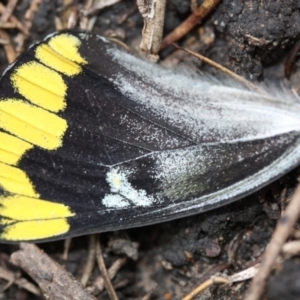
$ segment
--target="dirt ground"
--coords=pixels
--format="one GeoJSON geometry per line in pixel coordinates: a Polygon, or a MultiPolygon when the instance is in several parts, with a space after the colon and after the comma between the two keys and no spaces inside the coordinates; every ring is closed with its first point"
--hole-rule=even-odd
{"type": "MultiPolygon", "coordinates": [[[[241,200],[215,210],[170,222],[122,231],[101,234],[101,241],[106,266],[110,267],[117,259],[126,258],[112,282],[120,299],[141,299],[153,288],[150,299],[180,299],[198,285],[217,272],[221,272],[229,275],[254,265],[258,262],[271,236],[286,200],[292,193],[298,181],[299,168],[260,191],[241,200]],[[284,190],[286,197],[282,199],[284,190]]],[[[300,88],[299,56],[293,65],[289,81],[286,77],[284,70],[287,58],[300,37],[300,0],[294,0],[234,0],[223,0],[202,23],[180,40],[179,44],[200,53],[225,66],[252,81],[266,81],[284,85],[299,92],[300,88]]],[[[117,36],[128,45],[131,52],[136,54],[141,38],[143,22],[134,0],[125,0],[95,12],[95,23],[92,32],[107,36],[117,36]]],[[[14,44],[24,48],[57,29],[57,19],[65,27],[70,13],[81,9],[84,1],[43,0],[34,14],[28,35],[24,43],[17,39],[20,32],[19,28],[1,28],[12,39],[14,44]]],[[[288,259],[281,258],[268,282],[263,299],[300,299],[300,260],[298,255],[288,259]]],[[[89,237],[84,236],[72,239],[67,259],[63,259],[64,241],[44,243],[39,245],[47,254],[73,274],[75,278],[80,279],[87,261],[89,237]]],[[[249,280],[229,285],[215,285],[205,290],[195,299],[243,299],[249,284],[249,280]]],[[[191,14],[190,1],[168,0],[165,21],[165,34],[169,33],[180,24],[191,14]]],[[[217,72],[183,52],[168,48],[161,53],[161,62],[169,66],[183,63],[203,72],[217,72]]],[[[43,299],[20,287],[13,283],[6,288],[8,282],[0,276],[0,299],[14,299],[18,300],[43,299]]],[[[0,267],[14,273],[15,278],[24,278],[30,282],[30,277],[22,271],[9,263],[9,256],[18,249],[18,245],[0,245],[0,267]]],[[[99,276],[99,270],[95,267],[87,286],[94,294],[97,299],[110,299],[104,289],[101,293],[95,284],[99,276]]],[[[28,0],[19,0],[12,14],[25,25],[24,15],[32,2],[28,0]]],[[[0,47],[1,71],[7,66],[7,53],[0,47]]]]}

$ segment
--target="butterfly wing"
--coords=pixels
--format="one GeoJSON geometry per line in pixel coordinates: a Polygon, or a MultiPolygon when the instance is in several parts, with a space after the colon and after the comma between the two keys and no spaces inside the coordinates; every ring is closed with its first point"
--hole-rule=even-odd
{"type": "Polygon", "coordinates": [[[242,197],[274,180],[298,164],[299,157],[300,123],[297,116],[299,105],[293,102],[292,106],[265,96],[181,75],[143,62],[127,54],[101,37],[89,34],[64,32],[49,36],[41,43],[35,45],[4,73],[0,85],[0,238],[5,241],[36,240],[48,240],[84,234],[145,225],[192,214],[219,206],[242,197]]]}

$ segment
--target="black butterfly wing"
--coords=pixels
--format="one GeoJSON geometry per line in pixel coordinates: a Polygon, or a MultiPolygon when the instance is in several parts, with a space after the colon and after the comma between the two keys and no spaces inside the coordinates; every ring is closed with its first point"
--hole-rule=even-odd
{"type": "MultiPolygon", "coordinates": [[[[280,176],[299,163],[299,123],[297,116],[298,105],[294,103],[292,107],[273,99],[236,89],[221,87],[208,82],[198,81],[152,66],[129,55],[99,36],[81,33],[61,33],[49,37],[43,42],[34,46],[7,71],[1,80],[0,125],[4,137],[2,144],[7,144],[7,135],[28,144],[28,148],[19,155],[19,160],[12,162],[4,154],[0,168],[0,184],[2,188],[0,199],[0,222],[2,230],[1,238],[6,241],[55,239],[89,233],[145,225],[188,215],[222,205],[248,194],[280,176]],[[19,83],[22,67],[35,62],[47,68],[45,78],[50,78],[51,85],[44,86],[44,81],[38,82],[32,77],[33,85],[48,91],[43,98],[33,96],[25,90],[32,66],[25,70],[25,83],[19,83]],[[13,119],[5,118],[3,111],[19,118],[11,99],[25,103],[23,122],[25,133],[20,129],[22,124],[11,125],[13,119]],[[42,108],[46,117],[39,119],[25,110],[29,107],[42,108]],[[29,123],[43,133],[41,140],[32,138],[30,129],[26,127],[29,123]],[[57,137],[56,143],[50,144],[44,130],[57,137]],[[8,176],[12,169],[23,172],[26,180],[17,172],[8,176]],[[41,48],[46,45],[46,54],[40,54],[41,48]],[[37,232],[33,227],[39,224],[42,229],[37,232]],[[61,88],[56,73],[66,88],[61,88]],[[58,117],[60,121],[52,118],[52,114],[58,117]],[[48,94],[55,94],[54,101],[48,94]],[[53,104],[63,100],[62,105],[53,104]],[[7,177],[12,177],[8,185],[7,177]]],[[[15,141],[4,149],[5,153],[14,152],[15,141]]],[[[35,65],[35,73],[40,69],[35,65]]]]}

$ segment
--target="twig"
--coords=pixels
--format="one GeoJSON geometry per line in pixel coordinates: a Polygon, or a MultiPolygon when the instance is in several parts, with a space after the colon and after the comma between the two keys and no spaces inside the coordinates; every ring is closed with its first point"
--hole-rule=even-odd
{"type": "Polygon", "coordinates": [[[86,286],[92,273],[92,271],[95,265],[96,257],[96,236],[94,235],[90,235],[89,238],[89,245],[87,261],[85,267],[81,280],[81,283],[84,285],[82,286],[86,286]]]}
{"type": "Polygon", "coordinates": [[[300,254],[300,241],[298,240],[294,240],[296,241],[291,241],[284,244],[282,248],[282,254],[286,260],[292,257],[297,256],[300,254]]]}
{"type": "Polygon", "coordinates": [[[294,46],[288,55],[286,60],[285,67],[285,74],[286,78],[290,79],[291,71],[293,66],[297,55],[300,49],[300,41],[298,41],[294,46]]]}
{"type": "Polygon", "coordinates": [[[158,53],[160,49],[163,32],[165,12],[166,0],[137,0],[137,5],[140,12],[144,20],[144,25],[142,35],[142,40],[140,46],[140,51],[142,55],[146,57],[149,61],[156,62],[159,58],[158,53]]]}
{"type": "Polygon", "coordinates": [[[255,90],[261,93],[265,93],[265,91],[257,86],[253,84],[237,74],[219,64],[208,58],[185,48],[179,47],[178,45],[174,44],[173,44],[176,48],[180,49],[198,58],[202,61],[217,69],[223,73],[229,76],[243,84],[247,87],[252,90],[255,90]]]}
{"type": "Polygon", "coordinates": [[[93,4],[90,0],[86,2],[88,3],[91,2],[91,5],[87,5],[87,3],[82,11],[82,12],[84,15],[85,16],[89,16],[92,14],[94,14],[100,10],[106,7],[111,6],[121,1],[122,0],[95,0],[93,4]]]}
{"type": "Polygon", "coordinates": [[[20,246],[21,250],[14,252],[11,256],[10,261],[14,264],[21,267],[26,272],[37,282],[43,293],[46,299],[62,299],[85,300],[93,300],[97,299],[85,291],[80,283],[74,279],[72,275],[65,270],[58,264],[52,260],[49,256],[44,253],[35,245],[27,243],[21,243],[20,246]]]}
{"type": "Polygon", "coordinates": [[[161,44],[161,50],[165,49],[167,47],[171,44],[177,41],[189,32],[205,18],[217,5],[220,1],[221,0],[204,0],[200,7],[194,10],[192,14],[182,23],[169,34],[164,38],[161,44]]]}
{"type": "Polygon", "coordinates": [[[73,238],[66,238],[64,241],[64,249],[62,257],[63,260],[67,260],[68,259],[68,255],[72,239],[73,238]]]}
{"type": "Polygon", "coordinates": [[[34,16],[38,10],[39,8],[39,7],[43,1],[44,0],[32,0],[29,9],[25,12],[25,16],[24,17],[26,21],[25,24],[26,29],[29,31],[31,29],[32,23],[34,16]]]}
{"type": "Polygon", "coordinates": [[[143,300],[150,300],[151,297],[153,293],[157,287],[157,285],[155,285],[155,286],[151,288],[147,294],[141,299],[143,300]]]}
{"type": "MultiPolygon", "coordinates": [[[[89,21],[88,15],[85,12],[91,8],[93,4],[94,1],[92,0],[89,0],[85,1],[85,4],[83,8],[80,13],[81,13],[80,22],[79,21],[80,29],[83,30],[87,30],[89,21]]],[[[69,25],[69,21],[68,19],[68,23],[69,25]]],[[[79,18],[79,15],[78,16],[79,18]]]]}
{"type": "MultiPolygon", "coordinates": [[[[9,20],[13,25],[14,23],[14,27],[20,30],[23,34],[28,35],[28,32],[26,28],[24,28],[24,26],[16,17],[12,15],[13,16],[10,16],[9,20]]],[[[0,14],[3,14],[5,12],[6,8],[1,2],[0,4],[0,14]]]]}
{"type": "Polygon", "coordinates": [[[100,244],[100,241],[98,240],[96,245],[96,249],[97,253],[96,253],[98,265],[102,274],[104,281],[105,286],[111,300],[118,300],[117,294],[116,293],[114,289],[110,280],[109,275],[104,262],[102,251],[100,244]]]}
{"type": "MultiPolygon", "coordinates": [[[[72,29],[75,28],[76,25],[79,19],[79,9],[77,7],[73,7],[70,11],[70,14],[68,18],[67,27],[68,29],[72,29]]],[[[80,29],[86,30],[86,28],[82,28],[80,29]]]]}
{"type": "Polygon", "coordinates": [[[255,264],[255,265],[248,268],[239,272],[233,274],[228,277],[228,278],[232,283],[237,282],[239,282],[247,280],[252,278],[257,274],[260,264],[255,264]]]}
{"type": "Polygon", "coordinates": [[[6,32],[5,30],[0,29],[0,38],[9,42],[3,45],[7,59],[7,60],[9,64],[16,60],[16,53],[14,48],[12,44],[9,36],[6,32]]]}
{"type": "Polygon", "coordinates": [[[35,14],[38,10],[40,5],[43,1],[44,0],[33,0],[31,3],[30,7],[29,8],[25,13],[25,19],[31,21],[33,18],[35,14]]]}
{"type": "Polygon", "coordinates": [[[0,19],[0,23],[6,23],[11,16],[17,4],[18,0],[9,0],[9,1],[6,6],[6,8],[0,19]]]}
{"type": "Polygon", "coordinates": [[[257,274],[254,278],[248,291],[248,295],[246,296],[245,300],[259,300],[264,290],[265,285],[268,277],[273,267],[274,262],[282,248],[283,245],[289,236],[294,226],[298,219],[300,211],[300,184],[299,184],[288,206],[287,207],[285,212],[281,218],[278,222],[274,233],[272,238],[264,254],[263,259],[261,265],[257,274]]]}
{"type": "MultiPolygon", "coordinates": [[[[112,279],[113,279],[121,267],[127,262],[127,258],[125,257],[123,258],[117,259],[111,266],[108,270],[109,278],[112,279]]],[[[99,291],[101,292],[104,288],[104,281],[103,276],[99,276],[95,281],[94,284],[99,291]]]]}
{"type": "Polygon", "coordinates": [[[22,288],[38,296],[40,296],[42,295],[40,289],[26,279],[24,278],[18,278],[15,273],[12,272],[3,268],[0,265],[0,278],[1,278],[8,281],[8,283],[3,287],[1,289],[2,292],[6,289],[12,284],[16,284],[19,288],[22,288]]]}
{"type": "Polygon", "coordinates": [[[226,278],[219,276],[212,276],[212,277],[203,283],[202,283],[196,288],[182,299],[183,300],[191,300],[195,298],[196,296],[207,288],[215,284],[227,284],[232,282],[226,278]]]}

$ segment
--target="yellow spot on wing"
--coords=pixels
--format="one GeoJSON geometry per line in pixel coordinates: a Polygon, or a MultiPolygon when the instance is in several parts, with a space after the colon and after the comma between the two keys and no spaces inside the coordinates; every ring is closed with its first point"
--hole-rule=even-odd
{"type": "Polygon", "coordinates": [[[48,42],[51,48],[53,48],[56,52],[65,57],[71,60],[80,64],[87,64],[87,62],[81,55],[78,50],[81,44],[81,41],[76,37],[72,35],[65,33],[67,34],[62,34],[52,37],[48,42]]]}
{"type": "Polygon", "coordinates": [[[28,240],[36,240],[56,236],[64,233],[68,231],[70,227],[67,221],[67,217],[70,217],[74,215],[70,210],[68,206],[61,204],[39,199],[30,198],[25,196],[13,195],[15,196],[0,197],[0,213],[1,217],[0,222],[4,227],[4,231],[1,233],[0,238],[11,241],[28,240]]]}
{"type": "Polygon", "coordinates": [[[2,132],[0,132],[0,161],[12,165],[16,165],[20,159],[25,153],[27,151],[33,147],[34,146],[13,136],[9,134],[2,132]]]}
{"type": "Polygon", "coordinates": [[[11,241],[26,241],[42,239],[52,237],[68,232],[70,226],[66,219],[54,219],[52,220],[35,220],[23,222],[18,222],[11,225],[6,226],[3,232],[1,233],[0,238],[4,240],[11,241]]]}
{"type": "Polygon", "coordinates": [[[67,128],[67,123],[65,120],[54,114],[19,100],[15,99],[3,99],[0,103],[0,127],[16,136],[33,144],[49,150],[56,149],[62,145],[62,137],[67,128]]]}
{"type": "Polygon", "coordinates": [[[75,63],[69,59],[65,57],[64,57],[56,52],[50,47],[48,45],[42,44],[36,48],[36,56],[41,62],[50,67],[69,76],[71,76],[79,74],[82,70],[81,66],[75,63]]]}
{"type": "Polygon", "coordinates": [[[66,104],[65,99],[67,87],[63,80],[62,76],[58,73],[39,63],[33,61],[26,63],[15,69],[11,76],[11,80],[13,85],[18,91],[22,95],[27,99],[33,103],[43,108],[56,112],[65,108],[66,104]]]}
{"type": "Polygon", "coordinates": [[[59,219],[73,216],[75,214],[70,211],[69,207],[63,204],[56,203],[40,199],[31,198],[24,196],[15,195],[11,196],[5,197],[0,197],[0,215],[3,217],[10,218],[14,220],[21,221],[44,220],[55,219],[59,219]]]}
{"type": "Polygon", "coordinates": [[[25,172],[15,167],[10,166],[3,163],[0,163],[0,186],[5,190],[9,192],[33,197],[37,197],[40,195],[35,192],[35,191],[33,186],[25,172]]]}

